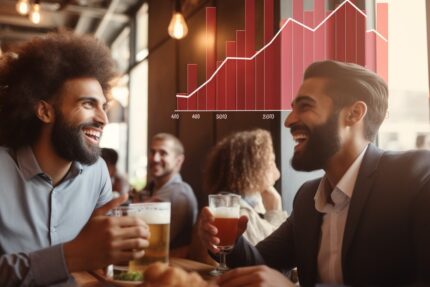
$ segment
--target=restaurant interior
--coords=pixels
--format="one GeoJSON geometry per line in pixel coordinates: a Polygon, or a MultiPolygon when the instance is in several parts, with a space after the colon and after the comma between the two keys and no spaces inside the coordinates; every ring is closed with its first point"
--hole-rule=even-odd
{"type": "Polygon", "coordinates": [[[291,109],[291,103],[306,66],[316,60],[329,59],[361,61],[387,80],[390,94],[388,113],[375,142],[380,148],[400,151],[419,148],[416,141],[420,137],[427,137],[427,148],[430,149],[430,100],[429,96],[430,4],[425,0],[211,0],[0,0],[0,56],[29,39],[53,32],[64,31],[92,35],[107,45],[111,51],[119,75],[112,90],[112,98],[108,112],[109,124],[105,127],[100,146],[117,150],[119,155],[118,168],[130,184],[130,193],[136,193],[143,189],[148,181],[148,163],[150,139],[157,133],[169,133],[175,135],[185,146],[185,158],[181,171],[182,178],[191,186],[197,198],[199,209],[208,204],[203,179],[205,161],[212,147],[221,139],[234,132],[259,128],[267,130],[272,137],[276,164],[282,176],[274,186],[281,196],[284,210],[291,214],[295,193],[306,180],[321,176],[322,171],[306,172],[295,171],[290,164],[293,153],[294,141],[284,122],[291,109]],[[356,23],[361,20],[367,36],[361,36],[356,30],[353,38],[347,38],[349,15],[354,15],[356,23]],[[256,96],[249,105],[246,99],[236,99],[230,106],[227,97],[230,92],[245,95],[250,88],[256,96]],[[245,84],[249,69],[244,62],[233,57],[249,57],[247,61],[256,65],[252,71],[253,83],[245,84]],[[223,89],[225,103],[210,98],[223,89]],[[325,26],[324,44],[320,45],[317,33],[325,26]],[[302,24],[288,30],[288,21],[302,24]],[[290,85],[286,78],[290,72],[295,79],[290,85]],[[285,62],[295,67],[284,71],[285,62]],[[265,98],[257,98],[260,87],[265,98]],[[367,47],[371,38],[375,46],[367,47]],[[338,48],[340,42],[345,43],[343,48],[338,48]],[[271,106],[269,97],[275,98],[271,106]],[[347,55],[353,49],[354,56],[347,55]],[[263,68],[255,68],[262,62],[263,68]],[[194,103],[191,97],[198,98],[194,103]]]}
{"type": "MultiPolygon", "coordinates": [[[[110,47],[121,76],[112,93],[113,101],[109,114],[110,123],[105,129],[101,145],[115,149],[119,154],[118,168],[125,173],[133,187],[140,189],[145,185],[147,178],[147,163],[148,141],[155,133],[164,132],[176,135],[184,144],[186,155],[181,174],[186,181],[190,183],[198,198],[200,204],[204,204],[205,196],[202,191],[201,175],[209,149],[219,140],[232,132],[260,127],[270,131],[273,138],[277,164],[284,176],[276,183],[277,190],[282,191],[285,208],[290,212],[294,193],[304,180],[319,175],[295,172],[288,164],[292,154],[292,139],[283,124],[289,108],[265,109],[238,111],[220,110],[208,111],[196,109],[196,112],[178,110],[176,94],[187,92],[187,65],[197,64],[197,84],[201,85],[207,79],[206,58],[208,46],[214,52],[216,61],[221,62],[226,58],[226,42],[236,40],[236,31],[245,29],[245,1],[164,0],[160,1],[116,0],[20,0],[1,0],[0,5],[0,47],[4,54],[12,46],[36,36],[42,36],[48,32],[66,30],[79,34],[91,34],[103,41],[110,47]],[[169,25],[176,10],[182,14],[188,32],[177,39],[169,35],[169,25]],[[214,37],[210,39],[206,37],[207,7],[215,7],[214,37]],[[18,9],[23,2],[30,10],[21,15],[18,9]],[[32,9],[37,6],[39,18],[34,21],[32,9]]],[[[359,8],[370,12],[366,24],[368,29],[375,28],[376,16],[372,8],[378,3],[388,3],[388,69],[390,92],[390,103],[389,114],[378,136],[378,143],[381,147],[400,150],[415,148],[415,137],[429,132],[428,63],[427,21],[430,9],[424,0],[402,1],[357,0],[352,2],[359,8]]],[[[282,20],[293,16],[293,0],[273,1],[272,31],[278,32],[282,20]]],[[[264,1],[255,1],[255,52],[264,47],[264,1]]],[[[326,11],[332,11],[344,1],[325,1],[326,11]]],[[[303,0],[304,11],[313,11],[313,0],[303,0]]]]}

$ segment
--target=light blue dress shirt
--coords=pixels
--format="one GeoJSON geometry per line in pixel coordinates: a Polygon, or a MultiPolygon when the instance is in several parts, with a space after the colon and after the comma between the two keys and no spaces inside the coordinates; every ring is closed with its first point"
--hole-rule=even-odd
{"type": "Polygon", "coordinates": [[[106,165],[102,159],[89,166],[73,162],[70,170],[61,183],[54,187],[51,180],[41,169],[30,147],[20,149],[16,153],[4,147],[0,147],[0,286],[13,286],[52,285],[69,279],[70,275],[67,269],[63,252],[63,244],[75,238],[87,222],[95,208],[104,204],[112,198],[111,184],[106,165]]]}

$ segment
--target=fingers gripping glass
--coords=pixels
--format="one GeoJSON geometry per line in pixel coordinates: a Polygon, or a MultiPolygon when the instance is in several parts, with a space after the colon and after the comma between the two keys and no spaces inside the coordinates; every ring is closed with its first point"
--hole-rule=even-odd
{"type": "Polygon", "coordinates": [[[218,194],[209,195],[209,207],[215,218],[214,225],[218,230],[217,237],[221,240],[217,246],[220,251],[220,262],[217,268],[211,272],[212,275],[217,276],[225,272],[229,269],[226,264],[226,254],[232,250],[237,236],[238,228],[238,222],[240,215],[240,195],[223,192],[218,194]]]}

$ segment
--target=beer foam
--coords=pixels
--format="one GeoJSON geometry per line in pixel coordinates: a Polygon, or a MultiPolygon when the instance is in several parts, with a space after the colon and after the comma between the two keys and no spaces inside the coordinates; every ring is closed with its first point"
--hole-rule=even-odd
{"type": "Polygon", "coordinates": [[[215,217],[220,218],[239,218],[240,209],[237,207],[217,207],[215,208],[211,207],[211,211],[215,217]]]}
{"type": "Polygon", "coordinates": [[[151,224],[169,224],[171,215],[170,208],[170,202],[164,202],[160,203],[139,203],[129,205],[137,210],[136,215],[142,218],[146,223],[151,224]]]}
{"type": "Polygon", "coordinates": [[[151,210],[151,213],[145,212],[139,215],[147,224],[169,224],[170,222],[170,209],[169,211],[165,210],[151,210]]]}

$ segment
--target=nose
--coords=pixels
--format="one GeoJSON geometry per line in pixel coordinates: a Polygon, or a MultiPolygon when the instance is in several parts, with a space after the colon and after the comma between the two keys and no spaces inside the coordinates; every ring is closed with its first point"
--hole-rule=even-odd
{"type": "Polygon", "coordinates": [[[290,128],[291,128],[292,125],[296,122],[297,122],[297,116],[293,109],[286,118],[284,124],[285,127],[290,128]]]}
{"type": "Polygon", "coordinates": [[[102,108],[98,108],[96,112],[95,120],[101,125],[103,126],[103,127],[109,123],[108,117],[106,111],[102,108]]]}
{"type": "Polygon", "coordinates": [[[155,152],[153,156],[153,161],[155,162],[159,162],[161,157],[160,158],[160,154],[157,152],[155,152]]]}

